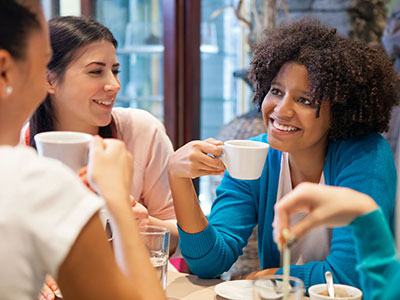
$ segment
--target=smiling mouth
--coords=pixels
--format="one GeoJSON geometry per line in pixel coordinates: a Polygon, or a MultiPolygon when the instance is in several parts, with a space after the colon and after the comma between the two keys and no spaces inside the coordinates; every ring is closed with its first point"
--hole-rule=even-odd
{"type": "Polygon", "coordinates": [[[293,126],[281,124],[277,121],[273,119],[270,119],[273,126],[275,128],[281,131],[288,132],[295,132],[301,130],[298,128],[293,126]]]}
{"type": "Polygon", "coordinates": [[[94,102],[100,104],[108,106],[112,105],[114,101],[114,99],[108,100],[101,100],[93,99],[94,102]]]}

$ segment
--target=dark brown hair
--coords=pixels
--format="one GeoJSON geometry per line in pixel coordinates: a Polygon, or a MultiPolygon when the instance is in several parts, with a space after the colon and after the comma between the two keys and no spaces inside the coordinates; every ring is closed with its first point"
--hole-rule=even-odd
{"type": "MultiPolygon", "coordinates": [[[[78,50],[87,45],[99,41],[107,41],[113,44],[116,49],[118,43],[109,29],[98,22],[92,19],[84,17],[68,16],[63,17],[57,17],[50,20],[49,23],[50,41],[53,53],[51,61],[48,65],[48,69],[54,81],[62,82],[67,69],[76,56],[78,50]]],[[[39,106],[30,119],[30,135],[29,142],[32,147],[35,147],[34,135],[41,132],[54,130],[54,124],[55,118],[49,94],[40,106],[39,106]]],[[[107,125],[99,128],[99,135],[105,138],[112,137],[111,125],[107,125]]]]}
{"type": "Polygon", "coordinates": [[[33,30],[41,28],[40,23],[37,18],[36,14],[32,9],[35,4],[39,9],[39,1],[37,0],[26,1],[8,0],[0,0],[0,49],[5,49],[16,59],[23,59],[25,56],[27,41],[27,37],[31,32],[33,30]]]}
{"type": "Polygon", "coordinates": [[[308,77],[313,100],[316,105],[316,117],[319,117],[319,110],[322,101],[329,101],[331,111],[331,120],[329,136],[331,140],[344,139],[354,136],[366,134],[373,131],[383,132],[388,130],[392,107],[398,103],[398,78],[390,60],[382,49],[369,47],[365,42],[356,41],[337,35],[335,30],[324,25],[316,19],[307,18],[288,24],[282,25],[265,33],[266,38],[257,46],[251,65],[249,77],[252,82],[255,94],[254,100],[260,107],[269,89],[272,81],[285,63],[290,61],[305,66],[308,72],[308,77]]]}

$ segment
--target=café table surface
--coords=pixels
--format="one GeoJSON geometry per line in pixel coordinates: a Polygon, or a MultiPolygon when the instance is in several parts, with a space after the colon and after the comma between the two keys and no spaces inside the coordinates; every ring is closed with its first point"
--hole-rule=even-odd
{"type": "MultiPolygon", "coordinates": [[[[166,292],[168,300],[228,300],[225,298],[217,295],[214,289],[217,284],[218,284],[224,281],[220,279],[201,279],[194,275],[185,273],[181,273],[176,270],[172,264],[168,265],[167,281],[167,285],[166,292]]],[[[304,297],[304,299],[309,299],[308,297],[304,297]]]]}

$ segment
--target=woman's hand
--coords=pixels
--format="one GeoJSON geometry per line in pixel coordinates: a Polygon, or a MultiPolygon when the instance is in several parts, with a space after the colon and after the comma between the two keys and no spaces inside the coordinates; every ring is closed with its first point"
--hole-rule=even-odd
{"type": "Polygon", "coordinates": [[[222,155],[222,148],[217,146],[221,146],[223,142],[210,138],[203,141],[192,141],[183,146],[172,154],[169,160],[168,168],[169,174],[175,177],[186,178],[195,178],[206,175],[219,175],[224,174],[225,165],[216,158],[209,155],[218,156],[222,155]]]}
{"type": "Polygon", "coordinates": [[[251,280],[257,279],[256,278],[268,275],[273,275],[280,269],[278,268],[268,268],[270,269],[265,269],[260,271],[252,272],[244,276],[246,277],[242,278],[238,278],[240,279],[244,279],[251,280]]]}
{"type": "Polygon", "coordinates": [[[311,183],[302,183],[296,187],[293,191],[282,198],[275,206],[275,218],[273,223],[275,240],[282,244],[286,243],[281,234],[283,230],[290,227],[290,216],[301,211],[308,213],[307,216],[293,226],[290,231],[294,237],[300,238],[317,226],[338,227],[345,226],[352,222],[355,218],[361,215],[375,210],[377,206],[373,199],[366,195],[348,188],[328,186],[311,183]]]}
{"type": "Polygon", "coordinates": [[[40,293],[38,297],[38,300],[50,300],[55,299],[55,294],[53,293],[59,289],[57,284],[55,280],[49,275],[46,275],[45,283],[43,285],[40,293]]]}
{"type": "Polygon", "coordinates": [[[126,150],[125,145],[122,141],[114,139],[103,139],[95,135],[91,143],[89,155],[88,172],[88,180],[90,185],[96,192],[100,193],[110,206],[110,201],[119,201],[119,199],[125,199],[128,205],[129,194],[127,194],[130,189],[132,176],[132,155],[126,150]]]}
{"type": "Polygon", "coordinates": [[[87,186],[91,191],[95,193],[95,192],[90,186],[90,185],[88,181],[87,174],[87,166],[85,166],[81,168],[78,175],[80,178],[83,184],[87,186]]]}
{"type": "Polygon", "coordinates": [[[135,216],[138,226],[143,226],[150,225],[150,221],[148,212],[147,208],[138,202],[137,203],[132,195],[131,194],[130,199],[132,203],[132,210],[135,216]]]}

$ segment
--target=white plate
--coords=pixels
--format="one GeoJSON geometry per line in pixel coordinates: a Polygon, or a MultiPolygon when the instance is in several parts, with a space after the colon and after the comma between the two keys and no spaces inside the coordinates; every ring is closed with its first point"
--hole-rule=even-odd
{"type": "Polygon", "coordinates": [[[215,286],[215,291],[218,295],[231,300],[251,300],[253,299],[253,295],[252,288],[253,280],[236,280],[232,281],[226,281],[219,284],[215,286]]]}

